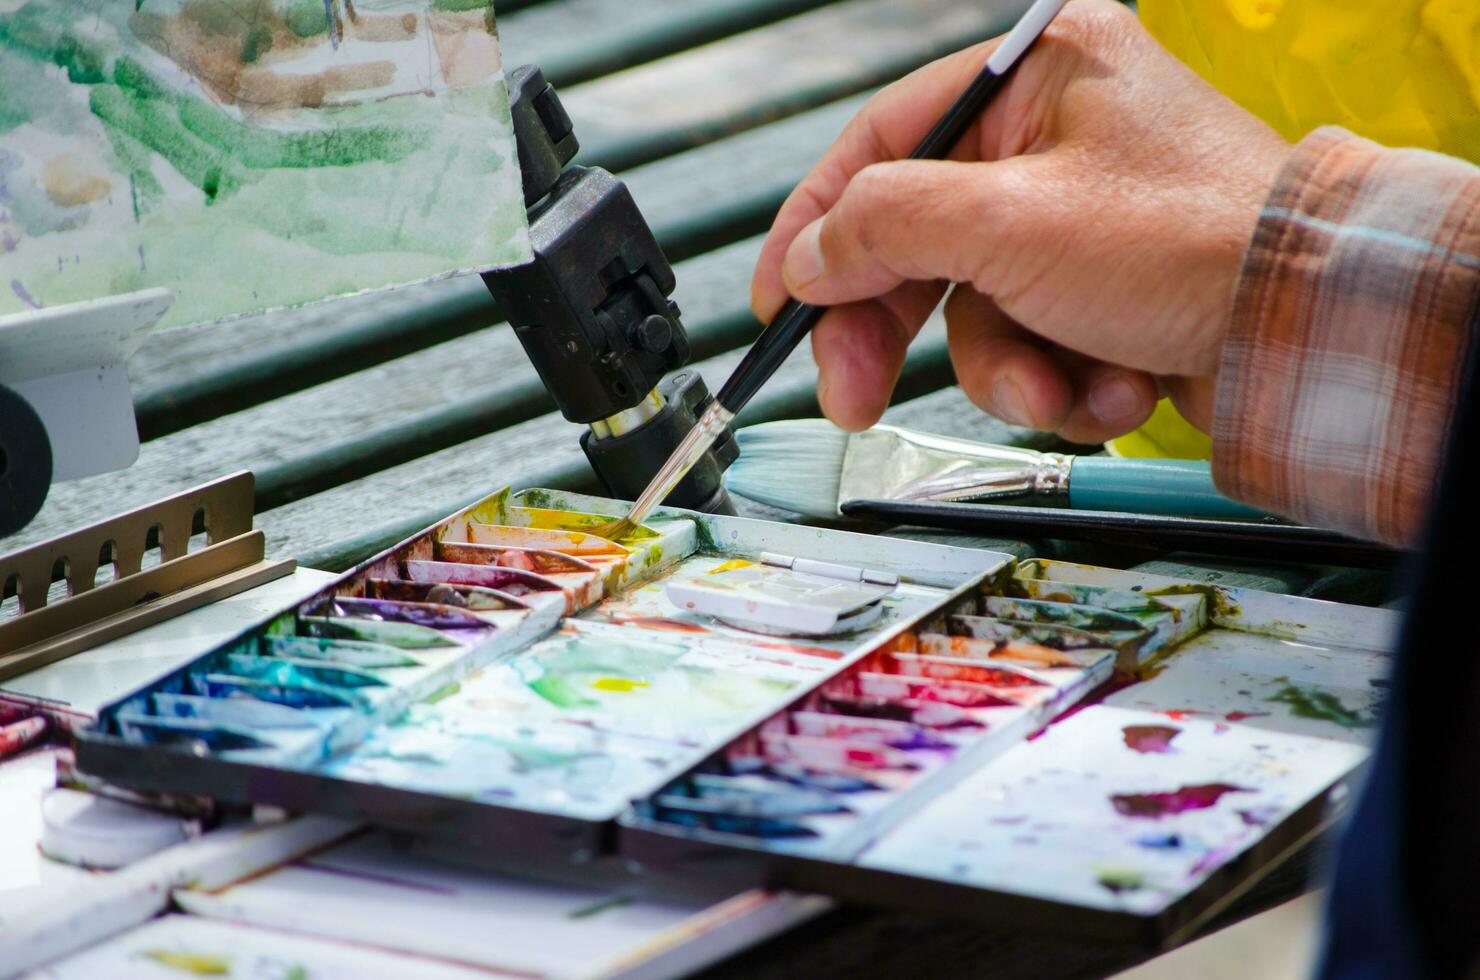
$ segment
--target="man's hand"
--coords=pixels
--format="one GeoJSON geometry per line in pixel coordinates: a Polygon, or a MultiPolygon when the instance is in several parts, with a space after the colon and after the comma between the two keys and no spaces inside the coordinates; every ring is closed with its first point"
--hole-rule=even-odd
{"type": "Polygon", "coordinates": [[[903,159],[983,65],[996,42],[981,44],[922,68],[874,97],[784,204],[764,246],[753,283],[753,309],[767,321],[790,296],[833,307],[812,337],[823,410],[848,430],[867,428],[882,415],[911,341],[950,283],[958,283],[946,305],[951,355],[961,386],[978,406],[1014,424],[1057,430],[1073,441],[1097,442],[1126,433],[1147,419],[1160,392],[1170,393],[1191,422],[1208,426],[1219,357],[1242,257],[1268,192],[1291,147],[1277,134],[1219,94],[1166,53],[1122,6],[1109,0],[1072,0],[947,162],[903,159]]]}

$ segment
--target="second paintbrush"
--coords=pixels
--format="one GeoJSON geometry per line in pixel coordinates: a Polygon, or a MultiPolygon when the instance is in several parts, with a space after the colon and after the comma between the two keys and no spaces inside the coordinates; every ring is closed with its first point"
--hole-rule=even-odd
{"type": "MultiPolygon", "coordinates": [[[[790,300],[766,327],[694,426],[639,496],[626,517],[593,530],[602,536],[617,540],[628,535],[656,508],[823,316],[827,308],[790,300]]],[[[944,159],[1002,87],[1014,69],[1068,0],[1036,0],[988,58],[985,66],[912,152],[911,159],[944,159]]]]}
{"type": "Polygon", "coordinates": [[[743,429],[737,434],[742,453],[727,475],[727,487],[740,496],[812,517],[837,517],[846,503],[858,500],[957,502],[1040,502],[1083,510],[1207,518],[1261,519],[1265,514],[1221,495],[1214,486],[1208,463],[1195,461],[1078,457],[938,436],[885,425],[852,435],[823,420],[778,421],[743,429]]]}

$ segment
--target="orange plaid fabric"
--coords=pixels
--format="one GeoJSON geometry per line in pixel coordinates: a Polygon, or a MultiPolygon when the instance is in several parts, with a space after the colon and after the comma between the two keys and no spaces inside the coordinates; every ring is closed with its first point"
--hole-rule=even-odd
{"type": "Polygon", "coordinates": [[[1318,129],[1297,146],[1266,203],[1244,262],[1221,364],[1214,423],[1213,476],[1223,493],[1299,520],[1405,546],[1416,543],[1434,481],[1480,292],[1480,167],[1425,151],[1386,149],[1334,127],[1318,129]]]}

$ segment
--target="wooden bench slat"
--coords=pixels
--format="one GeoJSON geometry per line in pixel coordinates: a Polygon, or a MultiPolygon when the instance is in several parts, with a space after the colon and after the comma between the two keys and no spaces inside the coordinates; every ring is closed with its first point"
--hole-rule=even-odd
{"type": "Polygon", "coordinates": [[[895,78],[928,61],[1004,31],[1028,4],[1023,0],[848,0],[566,90],[561,96],[584,146],[577,160],[618,170],[673,154],[733,132],[773,121],[895,78]]]}
{"type": "Polygon", "coordinates": [[[822,6],[832,0],[606,0],[565,0],[498,17],[499,32],[506,67],[532,63],[540,66],[547,80],[558,86],[573,85],[822,6]]]}

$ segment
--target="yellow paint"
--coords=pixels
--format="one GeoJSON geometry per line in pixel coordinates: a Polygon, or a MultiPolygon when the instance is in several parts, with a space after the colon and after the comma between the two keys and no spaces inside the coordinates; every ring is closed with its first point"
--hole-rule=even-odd
{"type": "Polygon", "coordinates": [[[594,681],[591,686],[601,691],[619,693],[630,693],[636,689],[650,686],[645,682],[626,678],[612,677],[604,677],[594,681]]]}
{"type": "Polygon", "coordinates": [[[756,564],[752,561],[741,559],[732,559],[721,564],[710,570],[707,574],[712,575],[744,568],[752,567],[756,564]]]}
{"type": "Polygon", "coordinates": [[[185,972],[203,976],[220,976],[229,975],[231,971],[229,959],[215,955],[194,953],[172,950],[157,949],[143,952],[143,956],[169,967],[185,972]]]}
{"type": "MultiPolygon", "coordinates": [[[[1222,92],[1295,142],[1320,125],[1335,124],[1386,145],[1426,148],[1480,163],[1480,4],[1472,0],[1141,0],[1138,7],[1143,24],[1175,55],[1222,92]]],[[[1142,429],[1106,444],[1114,455],[1209,459],[1210,442],[1165,401],[1142,429]]]]}

